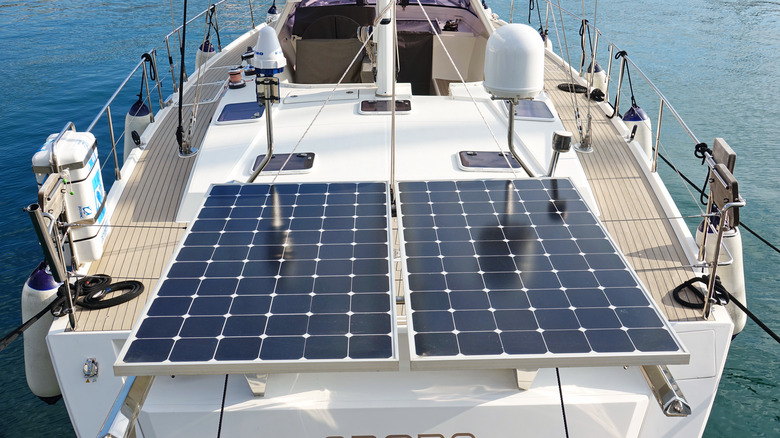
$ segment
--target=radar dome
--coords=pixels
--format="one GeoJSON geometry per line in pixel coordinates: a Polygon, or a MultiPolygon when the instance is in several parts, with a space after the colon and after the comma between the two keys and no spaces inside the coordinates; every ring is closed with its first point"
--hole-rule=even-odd
{"type": "Polygon", "coordinates": [[[286,64],[286,59],[282,51],[280,43],[276,33],[273,27],[265,26],[259,29],[257,43],[255,47],[254,65],[261,75],[266,76],[270,76],[282,72],[286,64]]]}
{"type": "Polygon", "coordinates": [[[488,40],[486,48],[484,78],[484,88],[496,98],[511,99],[533,99],[543,90],[544,80],[544,43],[539,33],[528,25],[514,23],[503,26],[495,30],[488,40]]]}

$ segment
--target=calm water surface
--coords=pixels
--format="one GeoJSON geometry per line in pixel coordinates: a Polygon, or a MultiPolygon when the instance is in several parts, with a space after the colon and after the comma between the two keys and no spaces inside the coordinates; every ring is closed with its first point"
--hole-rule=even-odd
{"type": "MultiPolygon", "coordinates": [[[[27,216],[20,208],[35,200],[36,189],[29,159],[50,133],[59,131],[67,121],[71,121],[84,130],[145,50],[162,46],[162,36],[172,30],[170,1],[137,0],[132,2],[85,0],[0,0],[0,56],[4,67],[0,73],[0,175],[0,266],[0,335],[20,324],[19,295],[23,282],[42,257],[27,216]]],[[[780,60],[780,1],[659,0],[652,2],[599,2],[595,23],[609,39],[627,51],[671,102],[700,140],[711,144],[714,137],[724,137],[739,154],[736,176],[748,205],[742,212],[743,222],[775,244],[780,243],[778,189],[780,182],[779,122],[780,106],[780,60]]],[[[745,331],[733,342],[705,437],[780,436],[780,348],[749,320],[745,331]]],[[[28,391],[24,376],[22,343],[18,341],[0,353],[0,437],[74,436],[63,402],[47,407],[28,391]]],[[[751,308],[776,331],[780,329],[780,274],[778,268],[780,258],[743,230],[747,284],[751,308]]],[[[663,152],[696,181],[701,181],[705,173],[692,155],[693,143],[668,117],[664,121],[663,152]]],[[[233,5],[219,10],[224,42],[249,27],[248,1],[234,1],[233,5]]],[[[674,174],[661,170],[684,215],[695,215],[700,211],[674,174]]],[[[643,81],[634,73],[636,98],[655,122],[659,105],[643,81]]],[[[114,109],[118,126],[140,83],[136,77],[114,109]]],[[[503,17],[509,18],[509,0],[488,0],[488,4],[503,17]]],[[[105,122],[98,133],[101,159],[109,157],[105,122]]],[[[527,2],[516,2],[515,21],[527,22],[527,2]]],[[[565,18],[567,37],[573,43],[578,25],[565,18]]],[[[190,11],[204,10],[208,1],[190,0],[190,11]]],[[[563,6],[581,14],[582,3],[565,0],[563,6]]],[[[202,24],[190,33],[192,40],[202,35],[202,24]]],[[[109,183],[113,169],[108,165],[103,172],[109,183]]],[[[599,55],[599,61],[606,69],[607,55],[599,55]]],[[[174,11],[173,20],[181,21],[181,10],[174,11]]],[[[592,1],[585,10],[593,18],[592,1]]],[[[539,25],[534,11],[533,26],[539,25]]]]}

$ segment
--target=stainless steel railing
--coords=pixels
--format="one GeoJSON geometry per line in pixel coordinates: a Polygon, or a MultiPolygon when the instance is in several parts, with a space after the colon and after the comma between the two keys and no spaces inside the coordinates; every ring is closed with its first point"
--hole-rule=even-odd
{"type": "MultiPolygon", "coordinates": [[[[178,85],[176,78],[176,63],[173,52],[171,51],[170,44],[170,38],[174,35],[176,35],[178,46],[181,47],[181,32],[184,26],[183,24],[169,33],[164,38],[165,44],[168,54],[168,58],[174,93],[178,91],[178,85]]],[[[199,18],[203,16],[208,12],[213,11],[215,21],[216,19],[216,7],[227,0],[221,0],[211,5],[211,7],[201,12],[187,21],[185,25],[188,25],[199,18]]],[[[184,74],[185,82],[187,77],[186,68],[184,74]]],[[[251,12],[252,4],[250,0],[250,10],[251,12]]],[[[221,46],[217,49],[221,51],[221,46]]]]}
{"type": "MultiPolygon", "coordinates": [[[[128,133],[122,131],[117,133],[112,115],[112,109],[115,105],[118,96],[122,95],[128,83],[141,71],[145,85],[142,91],[143,96],[142,101],[150,110],[150,121],[154,123],[154,111],[152,100],[154,95],[158,103],[157,108],[162,109],[171,103],[171,99],[163,97],[163,85],[157,60],[157,49],[155,48],[144,54],[139,62],[134,66],[91,122],[86,131],[93,132],[104,116],[106,117],[108,133],[111,144],[111,153],[113,160],[116,181],[121,179],[120,160],[117,151],[117,145],[128,133]]],[[[175,34],[179,43],[183,25],[174,29],[163,38],[168,57],[169,71],[162,74],[170,73],[172,89],[175,94],[180,86],[177,81],[177,67],[179,54],[171,51],[170,40],[175,34]]],[[[216,21],[216,8],[228,0],[220,0],[187,21],[188,25],[197,20],[203,18],[210,10],[213,14],[212,19],[216,21]]],[[[253,4],[250,0],[248,5],[253,18],[253,4]]],[[[186,82],[186,69],[184,78],[186,82]]],[[[104,165],[110,160],[105,160],[104,165]]]]}
{"type": "Polygon", "coordinates": [[[150,110],[151,122],[154,122],[154,111],[151,110],[151,90],[149,87],[149,78],[147,66],[154,71],[154,76],[156,80],[154,87],[158,92],[159,98],[159,109],[165,108],[165,104],[162,97],[162,87],[157,69],[156,56],[156,49],[153,49],[143,56],[141,61],[135,66],[104,105],[90,124],[86,131],[91,133],[104,114],[107,116],[107,120],[113,158],[115,169],[115,178],[120,181],[121,177],[119,160],[116,148],[118,142],[127,134],[123,131],[117,138],[113,124],[111,106],[127,84],[140,68],[144,79],[146,95],[145,104],[148,102],[150,110]]]}
{"type": "MultiPolygon", "coordinates": [[[[693,140],[694,144],[700,144],[699,140],[665,96],[645,73],[627,54],[621,58],[621,66],[617,81],[617,85],[615,111],[618,112],[624,74],[626,69],[622,68],[625,62],[645,81],[651,91],[656,94],[660,101],[658,115],[655,126],[655,136],[654,151],[651,170],[657,172],[658,153],[661,145],[661,135],[665,108],[672,114],[685,133],[693,140]]],[[[621,51],[620,47],[606,38],[599,29],[585,21],[586,30],[589,29],[595,34],[592,57],[594,60],[598,47],[598,41],[602,39],[608,43],[609,61],[607,71],[607,96],[611,82],[614,82],[611,76],[613,54],[621,51]]],[[[556,9],[583,24],[583,18],[555,4],[550,0],[546,0],[548,17],[556,9]]],[[[587,54],[583,50],[581,54],[579,74],[584,75],[583,68],[587,54]]]]}

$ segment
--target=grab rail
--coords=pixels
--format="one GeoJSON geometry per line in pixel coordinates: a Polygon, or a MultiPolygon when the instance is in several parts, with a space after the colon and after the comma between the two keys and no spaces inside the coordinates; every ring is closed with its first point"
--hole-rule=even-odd
{"type": "MultiPolygon", "coordinates": [[[[645,81],[660,100],[659,111],[656,126],[656,130],[654,150],[654,154],[651,169],[653,173],[657,172],[657,165],[661,130],[664,112],[664,108],[667,108],[678,122],[681,127],[694,142],[696,144],[701,143],[696,136],[690,129],[676,110],[664,95],[642,70],[628,55],[622,57],[621,66],[624,62],[629,64],[645,81]]],[[[619,53],[621,48],[604,36],[599,29],[587,22],[584,24],[595,33],[596,42],[602,37],[607,41],[609,50],[609,64],[607,74],[607,92],[609,89],[609,85],[612,80],[611,76],[612,56],[616,49],[619,53]]],[[[582,18],[549,0],[546,0],[548,16],[552,7],[558,9],[569,16],[583,22],[582,18]]],[[[617,114],[618,110],[624,73],[625,69],[621,68],[618,78],[618,88],[616,92],[616,106],[615,111],[617,114]]],[[[581,53],[581,64],[584,64],[585,53],[581,53]]],[[[594,60],[597,46],[594,46],[594,60]]],[[[578,74],[583,75],[582,68],[578,74]]]]}

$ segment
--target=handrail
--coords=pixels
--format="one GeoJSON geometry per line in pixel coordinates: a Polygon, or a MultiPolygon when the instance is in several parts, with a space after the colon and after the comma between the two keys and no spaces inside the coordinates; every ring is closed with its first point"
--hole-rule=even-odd
{"type": "MultiPolygon", "coordinates": [[[[126,77],[122,83],[118,87],[99,112],[88,127],[86,132],[91,132],[91,131],[106,111],[110,105],[116,98],[130,80],[141,66],[145,64],[145,60],[143,59],[136,64],[136,65],[126,77]]],[[[157,49],[153,49],[150,53],[154,53],[157,49]]]]}
{"type": "MultiPolygon", "coordinates": [[[[652,162],[651,171],[657,172],[657,166],[658,152],[660,144],[660,137],[664,107],[668,109],[678,122],[681,127],[696,144],[700,143],[699,139],[694,134],[673,106],[665,96],[636,63],[627,55],[622,57],[621,66],[622,68],[624,62],[629,64],[645,81],[660,100],[660,108],[656,126],[655,147],[655,151],[652,162]]],[[[621,48],[604,36],[599,29],[588,22],[584,25],[589,27],[595,34],[597,39],[603,37],[608,43],[610,55],[609,66],[609,71],[607,75],[607,88],[612,80],[611,77],[612,54],[615,50],[621,52],[621,48]]],[[[617,114],[621,92],[621,86],[625,69],[621,68],[618,79],[618,85],[616,93],[616,103],[615,112],[617,114]]],[[[546,0],[548,5],[556,8],[582,23],[582,18],[549,0],[546,0]]]]}

